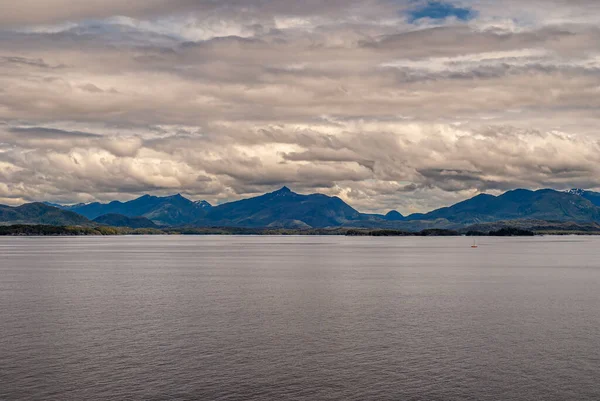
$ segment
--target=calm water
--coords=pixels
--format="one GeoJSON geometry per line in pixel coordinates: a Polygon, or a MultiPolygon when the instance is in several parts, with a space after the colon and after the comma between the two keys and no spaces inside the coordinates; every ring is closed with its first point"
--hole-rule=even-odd
{"type": "Polygon", "coordinates": [[[551,400],[600,400],[600,238],[481,239],[480,248],[473,251],[469,238],[230,237],[79,237],[75,238],[0,238],[0,399],[5,400],[551,400]]]}

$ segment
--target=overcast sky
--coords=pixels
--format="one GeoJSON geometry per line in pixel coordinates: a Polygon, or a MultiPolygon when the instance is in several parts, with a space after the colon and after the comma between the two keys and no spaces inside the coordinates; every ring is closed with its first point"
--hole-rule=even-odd
{"type": "Polygon", "coordinates": [[[287,185],[296,192],[336,194],[360,211],[384,212],[394,208],[405,214],[445,206],[483,192],[495,194],[514,188],[600,188],[600,2],[596,0],[471,0],[443,2],[412,0],[67,0],[0,0],[0,203],[16,204],[42,200],[66,203],[131,199],[145,193],[162,195],[178,193],[216,203],[252,196],[287,185]]]}

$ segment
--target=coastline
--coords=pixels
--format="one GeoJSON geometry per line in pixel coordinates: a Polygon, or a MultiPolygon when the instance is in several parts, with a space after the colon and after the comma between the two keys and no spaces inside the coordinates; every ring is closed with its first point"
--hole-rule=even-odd
{"type": "Polygon", "coordinates": [[[347,228],[315,229],[285,229],[263,228],[215,227],[188,227],[153,229],[133,229],[125,227],[95,226],[59,226],[37,225],[13,225],[9,226],[0,226],[0,236],[104,236],[143,235],[257,235],[285,236],[290,235],[315,236],[398,237],[443,237],[458,236],[487,237],[529,237],[543,235],[600,235],[600,232],[590,232],[562,230],[528,230],[512,227],[505,227],[498,230],[493,230],[485,232],[466,229],[459,230],[437,229],[427,229],[415,232],[399,230],[381,229],[347,228]]]}

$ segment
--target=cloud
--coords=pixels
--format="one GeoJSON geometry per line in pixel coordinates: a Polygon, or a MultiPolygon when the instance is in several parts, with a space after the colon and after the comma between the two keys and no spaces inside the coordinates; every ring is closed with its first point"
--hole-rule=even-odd
{"type": "Polygon", "coordinates": [[[76,142],[69,136],[44,142],[13,141],[14,149],[0,153],[0,162],[4,163],[3,181],[10,184],[4,196],[17,195],[21,198],[50,197],[54,200],[82,201],[94,199],[109,200],[120,194],[138,195],[150,191],[161,194],[182,190],[194,198],[208,198],[214,202],[260,193],[285,184],[304,192],[319,191],[342,197],[361,210],[382,211],[397,208],[404,212],[420,211],[481,192],[502,191],[517,187],[538,187],[547,186],[564,189],[574,185],[597,187],[600,146],[597,140],[572,136],[562,133],[545,133],[505,127],[501,129],[491,126],[481,130],[463,129],[446,125],[425,125],[409,123],[387,125],[346,123],[332,131],[319,130],[299,131],[292,126],[266,127],[243,138],[222,131],[220,140],[194,135],[171,134],[143,142],[136,138],[102,137],[89,138],[87,142],[76,142]]]}
{"type": "Polygon", "coordinates": [[[99,138],[101,135],[91,133],[74,131],[68,131],[57,129],[42,127],[15,127],[8,130],[11,133],[16,134],[20,137],[42,139],[59,139],[82,138],[99,138]]]}
{"type": "Polygon", "coordinates": [[[0,198],[11,203],[38,200],[68,202],[127,199],[149,192],[164,195],[176,192],[215,203],[255,195],[287,184],[299,192],[322,192],[342,197],[360,210],[383,212],[394,208],[404,213],[430,210],[486,191],[494,193],[517,187],[600,187],[598,168],[600,57],[597,3],[589,1],[518,2],[514,1],[424,2],[381,0],[316,2],[278,1],[90,1],[52,0],[51,7],[34,7],[35,0],[26,0],[7,13],[0,12],[0,198]],[[407,16],[416,13],[412,24],[407,16]]]}
{"type": "Polygon", "coordinates": [[[41,59],[31,59],[23,57],[14,56],[12,57],[0,57],[0,63],[8,64],[8,63],[20,65],[31,66],[43,68],[52,68],[41,59]]]}

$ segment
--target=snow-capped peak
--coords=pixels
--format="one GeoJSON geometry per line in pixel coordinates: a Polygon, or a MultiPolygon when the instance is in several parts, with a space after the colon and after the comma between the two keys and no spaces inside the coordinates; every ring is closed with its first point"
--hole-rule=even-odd
{"type": "Polygon", "coordinates": [[[195,201],[194,203],[202,208],[210,208],[213,206],[210,203],[204,200],[198,200],[200,201],[195,201]]]}
{"type": "Polygon", "coordinates": [[[575,188],[576,189],[571,189],[564,192],[566,192],[573,195],[583,196],[581,195],[585,194],[586,190],[575,188]]]}

